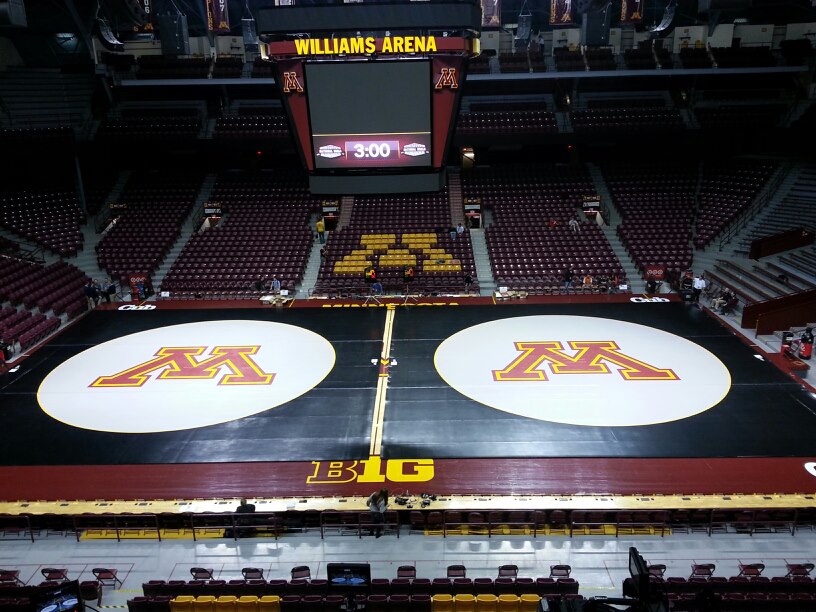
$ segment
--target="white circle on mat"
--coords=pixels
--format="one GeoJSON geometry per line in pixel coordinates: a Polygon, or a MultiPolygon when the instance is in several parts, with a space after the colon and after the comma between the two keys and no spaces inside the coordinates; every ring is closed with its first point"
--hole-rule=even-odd
{"type": "Polygon", "coordinates": [[[494,320],[465,329],[444,340],[437,349],[434,358],[436,369],[445,382],[465,396],[490,407],[524,417],[559,423],[588,426],[638,426],[670,422],[696,415],[718,404],[728,394],[731,384],[730,372],[715,355],[690,340],[651,327],[615,320],[589,317],[538,315],[494,320]]]}
{"type": "Polygon", "coordinates": [[[335,364],[335,351],[328,340],[309,330],[277,322],[226,320],[191,323],[158,328],[120,337],[85,350],[59,365],[46,376],[38,389],[38,401],[42,409],[53,418],[70,425],[86,429],[122,433],[145,433],[183,430],[224,423],[259,413],[297,398],[316,386],[329,374],[335,364]]]}

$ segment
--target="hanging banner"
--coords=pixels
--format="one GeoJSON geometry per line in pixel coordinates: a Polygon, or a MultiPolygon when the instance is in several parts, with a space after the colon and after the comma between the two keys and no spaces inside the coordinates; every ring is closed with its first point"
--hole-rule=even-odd
{"type": "Polygon", "coordinates": [[[228,14],[228,0],[206,0],[208,23],[208,27],[209,31],[218,33],[229,32],[230,30],[228,14]]]}
{"type": "Polygon", "coordinates": [[[137,0],[139,5],[144,13],[144,21],[142,25],[133,25],[133,32],[154,32],[153,17],[153,8],[154,0],[137,0]]]}
{"type": "Polygon", "coordinates": [[[638,23],[642,21],[642,8],[643,0],[622,0],[621,19],[621,23],[638,23]]]}
{"type": "Polygon", "coordinates": [[[496,27],[501,25],[500,21],[501,15],[501,0],[481,0],[482,14],[482,27],[496,27]]]}
{"type": "Polygon", "coordinates": [[[572,0],[551,0],[551,7],[549,21],[550,25],[565,25],[572,24],[573,22],[572,0]]]}

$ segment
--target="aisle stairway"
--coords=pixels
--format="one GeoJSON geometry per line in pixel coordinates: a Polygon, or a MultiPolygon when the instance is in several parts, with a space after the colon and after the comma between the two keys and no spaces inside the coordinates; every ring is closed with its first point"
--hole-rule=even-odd
{"type": "Polygon", "coordinates": [[[200,222],[199,213],[204,203],[208,200],[217,179],[217,174],[212,173],[207,175],[202,183],[194,204],[190,213],[185,220],[183,224],[178,238],[161,263],[153,275],[152,282],[153,286],[157,291],[165,277],[173,265],[192,234],[199,229],[197,224],[200,222]]]}
{"type": "Polygon", "coordinates": [[[480,294],[490,296],[496,289],[496,284],[492,273],[488,251],[484,231],[484,229],[470,229],[470,235],[476,269],[476,280],[478,281],[480,289],[480,294]]]}
{"type": "Polygon", "coordinates": [[[595,164],[587,163],[587,167],[595,188],[602,201],[608,204],[609,216],[609,224],[602,226],[602,230],[610,245],[615,255],[620,262],[625,272],[631,288],[632,293],[643,293],[645,289],[645,282],[626,248],[622,243],[617,234],[617,227],[621,222],[621,218],[615,206],[601,171],[595,164]]]}

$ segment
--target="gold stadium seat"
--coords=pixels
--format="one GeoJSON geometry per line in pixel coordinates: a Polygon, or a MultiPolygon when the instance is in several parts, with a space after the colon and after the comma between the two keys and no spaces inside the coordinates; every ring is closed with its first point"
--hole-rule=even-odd
{"type": "Polygon", "coordinates": [[[519,598],[519,612],[537,612],[541,598],[538,594],[522,594],[519,598]]]}
{"type": "Polygon", "coordinates": [[[215,608],[216,597],[211,595],[201,595],[196,597],[193,603],[193,612],[214,612],[215,608]]]}
{"type": "Polygon", "coordinates": [[[454,608],[454,603],[453,596],[449,594],[434,594],[432,597],[432,612],[453,612],[454,608]]]}
{"type": "Polygon", "coordinates": [[[477,612],[497,612],[497,605],[498,599],[496,595],[492,594],[480,594],[476,596],[476,608],[477,612]]]}
{"type": "Polygon", "coordinates": [[[455,595],[454,600],[454,604],[455,612],[475,612],[476,608],[476,597],[471,594],[460,593],[455,595]]]}
{"type": "Polygon", "coordinates": [[[261,597],[258,602],[258,608],[259,612],[280,612],[280,597],[276,595],[266,595],[261,597]]]}
{"type": "Polygon", "coordinates": [[[259,597],[254,595],[250,596],[240,596],[235,603],[235,608],[236,612],[258,612],[259,604],[259,597]]]}
{"type": "Polygon", "coordinates": [[[215,612],[236,612],[236,607],[237,597],[232,595],[225,595],[217,597],[215,604],[215,612]]]}
{"type": "Polygon", "coordinates": [[[500,594],[498,597],[498,612],[519,612],[519,596],[512,594],[500,594]]]}
{"type": "Polygon", "coordinates": [[[177,596],[170,601],[171,612],[193,612],[193,603],[196,597],[190,596],[177,596]]]}

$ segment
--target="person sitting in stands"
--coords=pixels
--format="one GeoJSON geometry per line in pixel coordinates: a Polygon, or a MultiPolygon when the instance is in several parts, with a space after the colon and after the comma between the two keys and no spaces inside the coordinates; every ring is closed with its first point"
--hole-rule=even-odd
{"type": "Polygon", "coordinates": [[[279,279],[275,276],[274,275],[271,284],[271,286],[272,292],[276,294],[280,293],[281,287],[281,283],[279,279]]]}
{"type": "MultiPolygon", "coordinates": [[[[236,518],[235,523],[236,529],[235,536],[240,537],[250,537],[255,534],[255,528],[240,528],[252,524],[252,519],[244,518],[245,519],[236,518]]],[[[245,498],[241,498],[238,506],[235,511],[236,514],[250,514],[255,512],[255,505],[248,503],[245,498]]],[[[225,532],[224,537],[233,537],[232,530],[228,529],[225,532]]]]}
{"type": "Polygon", "coordinates": [[[383,287],[382,283],[378,280],[374,280],[376,281],[371,285],[371,293],[374,295],[382,295],[383,293],[383,287]]]}
{"type": "Polygon", "coordinates": [[[583,287],[586,289],[592,288],[593,280],[591,275],[587,273],[584,277],[583,280],[583,287]]]}

